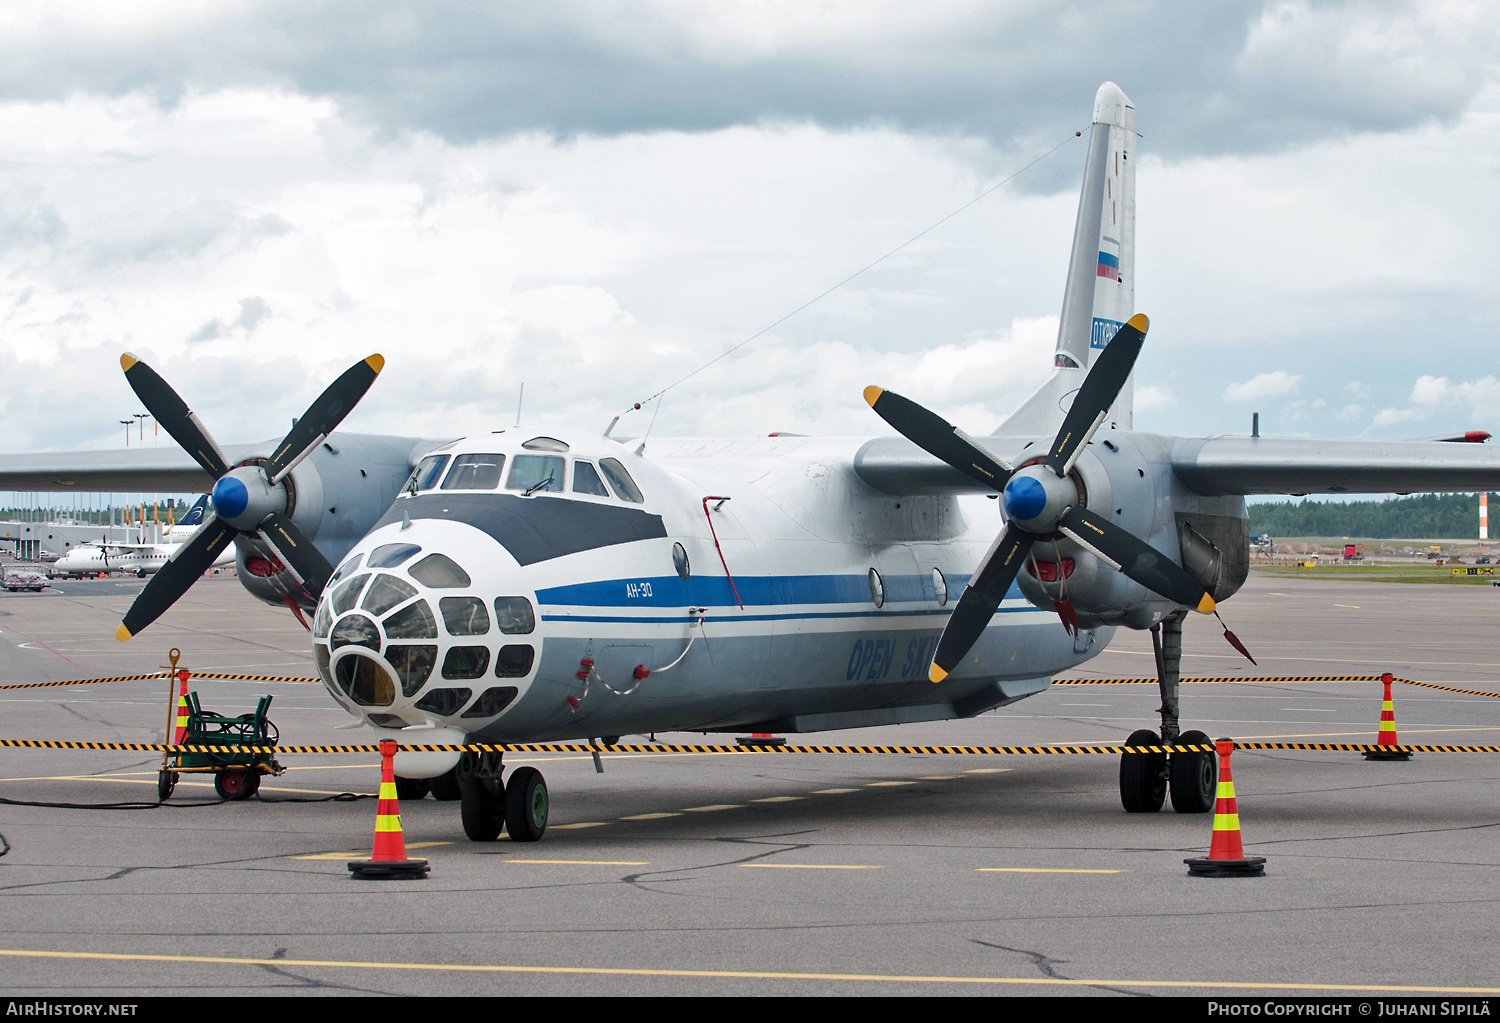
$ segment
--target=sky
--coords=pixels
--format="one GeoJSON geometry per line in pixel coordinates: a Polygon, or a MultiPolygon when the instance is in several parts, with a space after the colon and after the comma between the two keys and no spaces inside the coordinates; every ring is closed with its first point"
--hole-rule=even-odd
{"type": "Polygon", "coordinates": [[[523,423],[592,430],[764,329],[761,336],[621,420],[616,435],[886,434],[860,396],[870,382],[910,395],[974,434],[992,429],[1048,375],[1061,301],[1094,90],[1112,79],[1136,102],[1139,129],[1137,306],[1153,325],[1137,370],[1136,428],[1180,435],[1247,433],[1255,411],[1265,435],[1411,437],[1500,426],[1492,251],[1500,222],[1500,34],[1490,5],[1474,2],[975,3],[813,2],[253,2],[11,0],[0,20],[0,452],[117,448],[137,403],[118,367],[125,350],[155,366],[223,444],[275,438],[343,368],[376,351],[387,367],[344,429],[439,438],[512,426],[524,381],[523,423]],[[781,318],[998,184],[987,197],[783,323],[781,318]]]}

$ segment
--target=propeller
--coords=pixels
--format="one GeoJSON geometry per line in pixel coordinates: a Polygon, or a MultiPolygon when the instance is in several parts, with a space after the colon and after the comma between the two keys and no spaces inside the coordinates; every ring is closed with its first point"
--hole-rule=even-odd
{"type": "MultiPolygon", "coordinates": [[[[867,387],[863,395],[874,410],[897,431],[945,463],[1001,493],[1008,521],[959,599],[939,642],[929,677],[939,683],[962,661],[986,628],[1036,542],[1062,533],[1137,583],[1170,600],[1206,614],[1214,612],[1215,602],[1204,586],[1171,559],[1106,518],[1083,508],[1077,488],[1068,475],[1077,459],[1103,421],[1127,379],[1142,348],[1149,322],[1139,313],[1122,326],[1094,362],[1045,458],[1016,470],[981,449],[968,435],[910,400],[877,387],[867,387]]],[[[1065,611],[1059,602],[1059,611],[1067,625],[1071,606],[1065,611]]]]}
{"type": "Polygon", "coordinates": [[[177,393],[148,365],[127,352],[120,359],[127,381],[160,425],[216,480],[204,522],[151,578],[123,618],[115,636],[122,641],[132,638],[171,607],[240,534],[258,541],[275,554],[282,566],[313,602],[318,598],[334,569],[287,514],[286,476],[322,442],[362,398],[383,368],[384,360],[378,353],[358,362],[331,384],[296,422],[265,464],[230,466],[222,450],[177,393]]]}

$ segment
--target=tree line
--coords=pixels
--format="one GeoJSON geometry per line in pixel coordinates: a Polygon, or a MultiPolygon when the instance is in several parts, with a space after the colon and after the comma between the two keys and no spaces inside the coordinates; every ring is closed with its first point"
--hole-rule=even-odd
{"type": "MultiPolygon", "coordinates": [[[[1247,505],[1251,535],[1269,533],[1273,538],[1286,536],[1361,537],[1384,539],[1419,538],[1478,538],[1479,494],[1431,494],[1400,497],[1379,501],[1317,501],[1307,499],[1247,505]]],[[[1492,499],[1491,506],[1500,509],[1492,499]]]]}

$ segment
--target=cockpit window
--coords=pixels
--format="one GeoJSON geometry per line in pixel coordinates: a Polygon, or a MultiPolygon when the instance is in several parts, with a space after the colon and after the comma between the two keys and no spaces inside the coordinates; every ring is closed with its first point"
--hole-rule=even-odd
{"type": "Polygon", "coordinates": [[[530,439],[522,444],[523,449],[566,453],[570,450],[569,445],[559,439],[543,436],[530,439]]]}
{"type": "Polygon", "coordinates": [[[367,567],[371,569],[397,567],[421,551],[421,547],[413,544],[401,543],[383,545],[375,549],[370,555],[367,567]]]}
{"type": "Polygon", "coordinates": [[[609,493],[598,473],[592,463],[580,460],[574,462],[574,471],[573,492],[609,498],[609,493]]]}
{"type": "Polygon", "coordinates": [[[346,574],[354,571],[358,568],[363,557],[363,554],[358,554],[348,560],[336,570],[329,580],[330,584],[336,582],[346,574]]]}
{"type": "Polygon", "coordinates": [[[379,634],[374,622],[361,615],[352,615],[342,620],[333,628],[331,638],[331,647],[336,650],[343,646],[352,644],[366,647],[378,651],[380,647],[379,634]]]}
{"type": "Polygon", "coordinates": [[[494,604],[498,627],[503,634],[512,635],[530,634],[535,628],[534,612],[531,603],[527,598],[519,596],[503,596],[495,598],[494,604]]]}
{"type": "Polygon", "coordinates": [[[564,461],[561,457],[530,455],[517,455],[513,461],[507,489],[534,493],[540,491],[562,491],[564,482],[564,461]]]}
{"type": "Polygon", "coordinates": [[[408,599],[417,595],[417,590],[407,582],[393,575],[381,574],[371,586],[362,604],[363,609],[375,615],[380,615],[408,599]]]}
{"type": "Polygon", "coordinates": [[[489,615],[483,601],[476,597],[443,597],[440,601],[440,609],[448,634],[455,636],[479,636],[486,635],[490,629],[489,615]]]}
{"type": "Polygon", "coordinates": [[[493,490],[499,487],[505,456],[496,453],[458,455],[442,484],[442,490],[493,490]]]}
{"type": "Polygon", "coordinates": [[[471,582],[469,575],[458,565],[443,554],[433,553],[410,567],[408,571],[413,578],[427,586],[434,588],[464,588],[470,586],[471,582]]]}
{"type": "Polygon", "coordinates": [[[387,617],[382,624],[389,639],[404,639],[437,638],[436,622],[426,601],[418,601],[387,617]]]}
{"type": "Polygon", "coordinates": [[[420,462],[415,470],[409,488],[420,491],[431,490],[436,486],[444,468],[448,463],[450,455],[427,455],[420,462]]]}
{"type": "Polygon", "coordinates": [[[364,584],[370,578],[369,574],[361,574],[349,579],[343,583],[334,591],[331,601],[332,611],[335,616],[352,609],[364,584]]]}
{"type": "Polygon", "coordinates": [[[403,695],[409,697],[416,694],[429,677],[436,662],[437,647],[428,645],[391,645],[385,649],[385,658],[395,669],[400,681],[403,695]]]}
{"type": "Polygon", "coordinates": [[[620,498],[633,503],[644,503],[644,497],[625,468],[617,459],[607,458],[600,460],[600,467],[620,498]]]}

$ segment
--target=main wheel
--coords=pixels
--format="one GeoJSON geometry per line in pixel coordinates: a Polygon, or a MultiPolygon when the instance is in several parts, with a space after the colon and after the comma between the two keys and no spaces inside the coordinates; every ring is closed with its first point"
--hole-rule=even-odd
{"type": "Polygon", "coordinates": [[[425,797],[429,789],[429,779],[410,779],[396,776],[395,783],[398,800],[419,800],[425,797]]]}
{"type": "Polygon", "coordinates": [[[178,775],[174,772],[164,770],[159,772],[158,779],[158,791],[159,801],[165,802],[173,794],[178,775]]]}
{"type": "Polygon", "coordinates": [[[221,799],[228,800],[243,800],[253,793],[258,785],[250,780],[250,772],[239,770],[224,770],[215,774],[214,787],[221,799]]]}
{"type": "MultiPolygon", "coordinates": [[[[1214,809],[1217,791],[1217,759],[1214,753],[1173,753],[1170,758],[1170,794],[1174,810],[1180,813],[1205,813],[1214,809]]],[[[1181,734],[1177,740],[1179,744],[1212,746],[1213,742],[1204,732],[1194,730],[1181,734]]]]}
{"type": "Polygon", "coordinates": [[[546,784],[542,774],[533,767],[521,767],[513,772],[505,789],[505,814],[507,830],[513,842],[533,842],[539,840],[545,832],[549,813],[549,802],[546,784]]]}
{"type": "MultiPolygon", "coordinates": [[[[1128,753],[1121,756],[1119,783],[1121,800],[1125,810],[1133,813],[1156,812],[1162,808],[1167,793],[1166,754],[1128,753]]],[[[1133,731],[1125,743],[1130,746],[1161,745],[1160,736],[1152,730],[1133,731]]]]}
{"type": "Polygon", "coordinates": [[[504,824],[504,804],[475,773],[471,772],[465,780],[461,790],[461,820],[467,838],[477,842],[490,842],[498,839],[504,824]]]}

